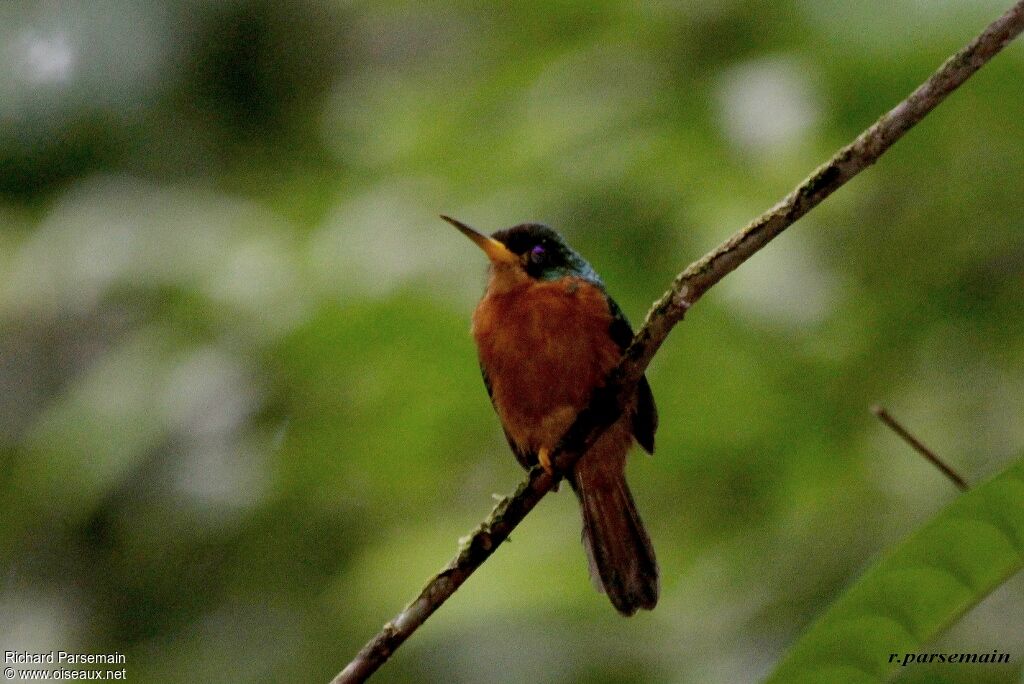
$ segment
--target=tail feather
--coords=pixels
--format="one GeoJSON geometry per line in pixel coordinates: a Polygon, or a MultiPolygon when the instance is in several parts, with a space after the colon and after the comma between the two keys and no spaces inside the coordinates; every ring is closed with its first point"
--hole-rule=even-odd
{"type": "Polygon", "coordinates": [[[583,472],[578,471],[572,483],[580,501],[583,520],[583,541],[590,564],[591,577],[598,589],[606,593],[616,609],[625,616],[633,615],[640,608],[651,610],[657,603],[659,591],[658,568],[653,548],[623,474],[612,480],[603,479],[588,482],[583,472]]]}

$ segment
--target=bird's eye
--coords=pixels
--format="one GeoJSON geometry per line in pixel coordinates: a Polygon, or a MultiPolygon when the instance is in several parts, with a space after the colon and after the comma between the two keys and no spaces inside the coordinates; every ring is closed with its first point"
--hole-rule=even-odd
{"type": "Polygon", "coordinates": [[[539,245],[533,247],[530,253],[530,259],[533,263],[538,264],[544,260],[545,256],[545,250],[543,246],[539,245]]]}

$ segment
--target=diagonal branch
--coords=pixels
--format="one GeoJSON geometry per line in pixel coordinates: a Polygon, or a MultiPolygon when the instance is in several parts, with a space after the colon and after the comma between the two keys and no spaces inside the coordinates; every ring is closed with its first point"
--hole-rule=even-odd
{"type": "Polygon", "coordinates": [[[870,410],[881,421],[930,463],[940,470],[957,488],[964,492],[969,491],[969,486],[964,478],[908,430],[883,407],[877,404],[872,406],[870,410]]]}
{"type": "MultiPolygon", "coordinates": [[[[565,435],[552,458],[557,469],[566,473],[618,416],[660,346],[691,305],[720,280],[861,171],[875,162],[885,151],[1024,29],[1024,0],[1020,0],[965,47],[947,60],[928,80],[815,171],[781,201],[677,276],[669,290],[655,303],[620,362],[565,435]]],[[[419,596],[382,629],[333,680],[332,684],[363,682],[375,672],[390,656],[495,550],[557,482],[540,468],[534,468],[512,496],[501,500],[479,527],[461,542],[459,553],[439,574],[431,578],[419,596]]]]}

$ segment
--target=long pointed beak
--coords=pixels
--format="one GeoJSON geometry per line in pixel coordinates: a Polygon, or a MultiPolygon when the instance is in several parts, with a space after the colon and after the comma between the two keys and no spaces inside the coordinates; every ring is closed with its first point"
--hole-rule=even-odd
{"type": "Polygon", "coordinates": [[[499,241],[482,234],[465,224],[455,219],[441,214],[440,218],[451,224],[483,250],[493,264],[513,264],[519,262],[519,257],[499,241]]]}

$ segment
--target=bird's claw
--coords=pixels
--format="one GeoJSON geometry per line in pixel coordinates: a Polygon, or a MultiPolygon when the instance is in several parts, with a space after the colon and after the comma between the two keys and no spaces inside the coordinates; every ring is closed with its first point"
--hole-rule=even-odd
{"type": "Polygon", "coordinates": [[[551,454],[550,449],[546,447],[541,447],[538,452],[538,461],[540,465],[544,470],[554,481],[553,490],[557,492],[558,490],[558,482],[552,461],[550,455],[551,454]]]}

